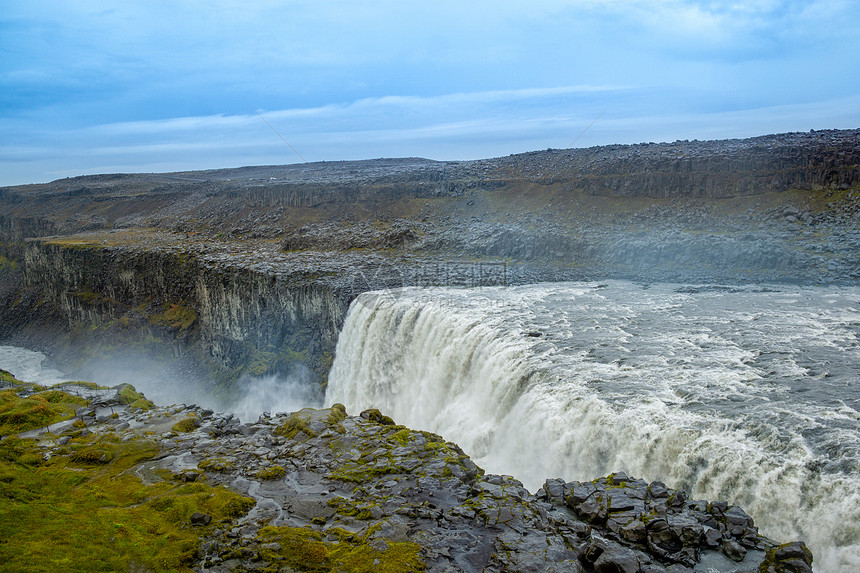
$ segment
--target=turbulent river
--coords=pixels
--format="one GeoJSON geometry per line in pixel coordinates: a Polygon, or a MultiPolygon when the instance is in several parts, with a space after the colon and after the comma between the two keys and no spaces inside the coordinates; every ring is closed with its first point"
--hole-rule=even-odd
{"type": "Polygon", "coordinates": [[[785,286],[701,287],[661,284],[646,286],[620,281],[603,283],[565,283],[477,289],[406,289],[363,294],[353,302],[340,337],[326,395],[326,403],[343,402],[351,412],[374,406],[406,425],[436,432],[457,443],[489,472],[514,475],[533,491],[548,477],[587,480],[615,471],[685,489],[695,498],[728,500],[747,509],[765,534],[780,540],[805,539],[815,553],[817,572],[860,570],[860,288],[808,288],[785,286]]]}

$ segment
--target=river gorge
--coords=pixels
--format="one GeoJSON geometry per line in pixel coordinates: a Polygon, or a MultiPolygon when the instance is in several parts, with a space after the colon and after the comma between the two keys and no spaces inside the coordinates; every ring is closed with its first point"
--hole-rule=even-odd
{"type": "Polygon", "coordinates": [[[849,131],[790,134],[726,142],[688,142],[541,152],[475,162],[435,162],[413,159],[264,167],[182,174],[95,176],[0,190],[0,361],[0,367],[30,381],[90,380],[107,385],[130,382],[159,404],[189,404],[235,414],[245,424],[274,413],[341,404],[353,415],[375,409],[416,430],[443,435],[489,473],[511,475],[533,494],[556,496],[548,478],[587,481],[616,472],[683,490],[696,499],[726,500],[744,507],[769,538],[805,540],[815,554],[816,571],[853,571],[860,567],[860,391],[858,387],[860,282],[860,134],[849,131]]]}

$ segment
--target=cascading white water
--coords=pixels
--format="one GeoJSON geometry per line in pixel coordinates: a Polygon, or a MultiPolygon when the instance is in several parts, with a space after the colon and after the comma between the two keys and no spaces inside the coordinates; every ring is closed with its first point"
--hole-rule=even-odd
{"type": "Polygon", "coordinates": [[[342,402],[352,411],[376,406],[400,423],[437,432],[456,442],[488,471],[515,475],[534,491],[546,478],[589,479],[618,470],[650,480],[660,479],[699,498],[724,499],[741,505],[754,516],[764,533],[778,539],[805,539],[816,554],[816,571],[860,571],[860,356],[860,289],[772,287],[686,289],[673,285],[639,286],[619,280],[604,284],[556,284],[509,288],[461,289],[405,289],[364,294],[353,302],[341,333],[327,391],[326,403],[342,402]]]}
{"type": "Polygon", "coordinates": [[[15,346],[0,346],[0,368],[9,371],[19,379],[48,386],[66,381],[66,379],[60,371],[43,367],[46,356],[42,353],[15,346]]]}

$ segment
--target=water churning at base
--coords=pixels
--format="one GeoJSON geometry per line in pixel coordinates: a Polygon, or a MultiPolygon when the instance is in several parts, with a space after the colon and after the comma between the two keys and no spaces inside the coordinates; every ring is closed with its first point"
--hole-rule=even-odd
{"type": "Polygon", "coordinates": [[[819,571],[860,570],[860,381],[855,370],[860,362],[860,288],[642,286],[617,280],[602,284],[564,283],[505,288],[463,289],[406,289],[363,294],[353,303],[343,328],[327,389],[327,403],[342,402],[352,411],[376,406],[402,424],[437,432],[459,444],[487,471],[514,475],[534,491],[547,477],[587,480],[616,470],[687,489],[694,498],[727,499],[752,513],[765,534],[778,538],[804,538],[814,550],[819,571]]]}

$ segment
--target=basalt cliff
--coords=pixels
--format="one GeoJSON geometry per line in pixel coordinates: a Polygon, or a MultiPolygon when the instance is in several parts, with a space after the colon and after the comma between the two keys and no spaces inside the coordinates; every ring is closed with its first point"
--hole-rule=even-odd
{"type": "Polygon", "coordinates": [[[774,135],[744,140],[627,145],[535,152],[488,160],[442,162],[419,159],[381,159],[160,174],[95,175],[0,189],[0,339],[46,350],[68,372],[100,379],[92,364],[122,354],[157,357],[159,373],[200,380],[212,390],[228,394],[236,379],[273,374],[299,374],[313,394],[324,383],[338,333],[350,301],[365,290],[411,285],[499,285],[561,280],[624,278],[647,282],[798,282],[808,284],[857,284],[860,274],[860,129],[774,135]]]}

